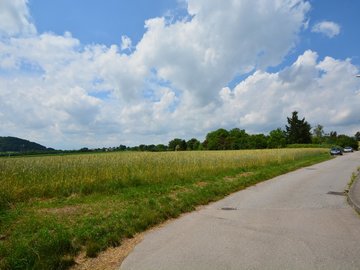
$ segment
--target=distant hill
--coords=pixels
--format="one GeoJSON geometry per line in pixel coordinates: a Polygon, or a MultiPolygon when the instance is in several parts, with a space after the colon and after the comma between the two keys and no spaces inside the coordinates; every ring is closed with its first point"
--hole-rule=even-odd
{"type": "Polygon", "coordinates": [[[14,137],[0,137],[0,152],[38,152],[49,151],[54,150],[54,149],[46,147],[37,143],[22,139],[14,137]]]}

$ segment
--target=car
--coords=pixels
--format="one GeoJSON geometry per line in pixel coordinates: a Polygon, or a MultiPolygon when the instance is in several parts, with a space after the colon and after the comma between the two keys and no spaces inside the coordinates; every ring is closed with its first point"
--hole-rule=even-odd
{"type": "Polygon", "coordinates": [[[337,147],[332,147],[330,151],[330,154],[333,155],[343,155],[343,152],[341,148],[337,147]]]}
{"type": "Polygon", "coordinates": [[[346,153],[353,152],[353,148],[349,146],[348,146],[344,147],[344,148],[343,152],[346,153]]]}

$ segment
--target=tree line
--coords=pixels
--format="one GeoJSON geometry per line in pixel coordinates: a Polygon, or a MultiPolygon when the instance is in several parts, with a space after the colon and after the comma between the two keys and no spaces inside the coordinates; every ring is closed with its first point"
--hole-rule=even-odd
{"type": "Polygon", "coordinates": [[[182,151],[205,150],[228,150],[255,149],[276,148],[308,146],[320,146],[329,147],[333,145],[342,147],[349,146],[356,150],[358,149],[358,141],[360,141],[360,132],[357,132],[354,137],[347,136],[342,134],[338,135],[336,131],[332,131],[328,134],[325,134],[323,126],[319,124],[312,128],[310,124],[304,118],[300,119],[297,111],[293,111],[291,117],[287,117],[287,125],[285,125],[285,129],[279,128],[270,131],[269,135],[259,134],[249,134],[243,129],[235,128],[228,130],[222,128],[209,132],[206,136],[205,140],[202,142],[195,138],[189,140],[185,140],[180,138],[176,138],[172,140],[166,145],[162,144],[154,145],[141,145],[133,147],[127,147],[123,145],[113,150],[143,151],[182,151]]]}
{"type": "Polygon", "coordinates": [[[91,149],[85,147],[78,150],[56,150],[49,148],[21,139],[10,137],[0,137],[0,156],[4,155],[8,155],[9,151],[13,151],[12,155],[32,154],[47,153],[51,154],[68,153],[99,152],[122,151],[148,151],[152,152],[171,151],[217,150],[263,149],[268,148],[276,148],[309,146],[320,147],[340,146],[341,147],[350,146],[357,151],[360,139],[360,130],[352,137],[342,134],[338,135],[336,131],[332,131],[326,135],[323,126],[319,124],[312,128],[305,118],[299,119],[298,112],[293,111],[291,117],[287,117],[287,124],[284,129],[278,128],[270,131],[268,135],[260,134],[248,134],[244,129],[236,128],[229,130],[220,128],[207,134],[205,140],[202,142],[195,138],[188,140],[177,138],[170,140],[167,145],[163,144],[152,144],[148,145],[142,144],[132,147],[121,145],[117,147],[107,147],[91,149]]]}

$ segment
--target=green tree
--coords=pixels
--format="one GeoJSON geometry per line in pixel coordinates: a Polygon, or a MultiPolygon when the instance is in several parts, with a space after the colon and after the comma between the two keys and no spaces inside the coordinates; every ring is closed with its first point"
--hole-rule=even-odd
{"type": "Polygon", "coordinates": [[[126,149],[128,148],[124,145],[120,145],[117,149],[117,150],[122,151],[128,150],[126,149]]]}
{"type": "Polygon", "coordinates": [[[156,151],[162,152],[160,151],[166,151],[167,150],[167,146],[163,144],[160,144],[156,145],[156,151]]]}
{"type": "Polygon", "coordinates": [[[324,140],[324,130],[322,125],[319,124],[317,125],[313,128],[313,130],[312,143],[319,144],[323,142],[324,140]]]}
{"type": "Polygon", "coordinates": [[[188,148],[187,147],[186,141],[178,138],[174,138],[176,139],[171,140],[168,145],[168,149],[171,151],[184,151],[188,148]]]}
{"type": "Polygon", "coordinates": [[[265,135],[263,134],[254,134],[249,136],[249,142],[248,142],[250,150],[251,149],[263,149],[267,147],[267,139],[265,135]]]}
{"type": "Polygon", "coordinates": [[[145,149],[147,150],[145,151],[156,152],[156,146],[153,144],[149,145],[146,145],[145,149]]]}
{"type": "Polygon", "coordinates": [[[284,131],[280,128],[278,128],[276,129],[271,131],[269,135],[267,144],[268,148],[282,148],[286,146],[286,135],[284,131]]]}
{"type": "Polygon", "coordinates": [[[291,144],[304,144],[311,143],[311,132],[310,134],[311,127],[309,123],[304,118],[300,120],[298,117],[298,112],[294,111],[291,118],[287,117],[288,125],[286,125],[286,134],[287,142],[291,144]]]}
{"type": "Polygon", "coordinates": [[[224,150],[229,149],[229,142],[228,138],[229,136],[229,132],[226,130],[221,128],[215,131],[208,133],[206,137],[207,147],[208,150],[224,150]]]}
{"type": "Polygon", "coordinates": [[[176,150],[176,146],[181,144],[182,140],[183,139],[177,138],[174,139],[170,141],[169,141],[168,145],[168,149],[171,151],[175,151],[176,150]]]}
{"type": "Polygon", "coordinates": [[[146,151],[146,145],[145,144],[141,144],[140,146],[139,144],[139,150],[142,151],[146,151]]]}
{"type": "Polygon", "coordinates": [[[355,138],[358,142],[359,140],[360,142],[360,131],[358,131],[357,133],[356,131],[355,138]]]}
{"type": "Polygon", "coordinates": [[[336,144],[337,140],[337,132],[335,131],[331,131],[329,134],[325,135],[325,142],[328,144],[336,144]]]}
{"type": "Polygon", "coordinates": [[[346,135],[338,135],[337,137],[336,144],[342,147],[349,146],[351,146],[353,149],[358,150],[358,141],[354,138],[350,137],[346,135]]]}
{"type": "Polygon", "coordinates": [[[187,141],[187,150],[199,150],[200,146],[200,141],[199,141],[195,138],[193,138],[187,141]]]}
{"type": "Polygon", "coordinates": [[[228,140],[229,149],[234,150],[244,149],[248,149],[249,148],[249,144],[248,140],[250,135],[245,132],[245,130],[237,128],[233,128],[235,129],[230,130],[228,140]]]}

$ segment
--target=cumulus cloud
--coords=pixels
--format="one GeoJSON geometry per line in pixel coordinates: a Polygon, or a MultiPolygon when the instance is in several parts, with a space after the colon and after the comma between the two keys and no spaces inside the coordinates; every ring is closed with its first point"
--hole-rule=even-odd
{"type": "Polygon", "coordinates": [[[145,24],[145,33],[139,43],[133,46],[129,37],[123,36],[120,46],[84,45],[69,33],[58,35],[50,33],[37,33],[29,14],[25,1],[10,1],[0,0],[1,11],[11,27],[5,29],[1,23],[0,57],[0,134],[17,136],[31,139],[55,148],[69,148],[113,146],[118,144],[165,143],[175,137],[203,137],[210,129],[239,127],[254,132],[265,132],[283,125],[285,118],[294,110],[305,112],[310,121],[333,127],[356,125],[359,100],[359,81],[343,74],[356,74],[357,70],[349,60],[337,60],[329,57],[319,61],[316,52],[308,51],[301,55],[293,65],[277,73],[264,73],[265,68],[279,64],[296,44],[299,33],[306,23],[309,4],[301,0],[280,0],[273,2],[248,0],[238,1],[234,0],[224,1],[188,0],[188,17],[178,20],[168,20],[162,17],[149,19],[145,24]],[[232,89],[225,87],[235,76],[250,72],[252,75],[232,89]]]}
{"type": "Polygon", "coordinates": [[[284,1],[270,2],[245,0],[245,1],[190,1],[188,3],[188,11],[193,19],[181,21],[168,25],[164,18],[157,18],[146,21],[147,30],[143,38],[136,47],[135,57],[139,57],[148,67],[156,68],[159,78],[171,81],[174,87],[181,90],[186,95],[191,95],[193,100],[203,105],[215,98],[217,90],[227,84],[235,75],[245,73],[255,69],[279,64],[291,48],[295,45],[298,33],[301,29],[309,7],[308,2],[298,1],[284,1]]]}
{"type": "Polygon", "coordinates": [[[24,35],[35,34],[36,30],[35,26],[31,23],[29,11],[27,6],[28,0],[10,0],[12,1],[4,0],[0,0],[0,37],[3,36],[24,35]]]}
{"type": "Polygon", "coordinates": [[[220,92],[224,105],[219,109],[219,113],[226,115],[228,119],[236,119],[236,121],[230,120],[230,126],[236,122],[240,126],[245,126],[256,132],[265,132],[277,127],[283,127],[285,119],[295,110],[305,117],[311,124],[321,123],[328,132],[332,130],[352,132],[354,135],[359,124],[360,109],[358,105],[360,101],[360,84],[354,76],[358,70],[349,60],[337,60],[327,56],[319,62],[317,53],[309,50],[302,55],[290,66],[276,73],[270,73],[258,71],[239,84],[233,89],[225,88],[220,92]]]}
{"type": "Polygon", "coordinates": [[[330,21],[321,21],[323,22],[316,23],[312,28],[312,32],[319,33],[321,33],[325,35],[330,38],[332,38],[340,34],[341,27],[337,23],[330,21]]]}

